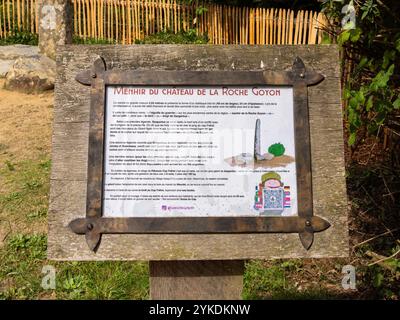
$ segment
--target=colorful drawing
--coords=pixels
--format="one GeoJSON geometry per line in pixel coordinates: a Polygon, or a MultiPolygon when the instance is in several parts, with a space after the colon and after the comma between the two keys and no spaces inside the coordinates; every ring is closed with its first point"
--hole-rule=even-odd
{"type": "Polygon", "coordinates": [[[291,207],[290,198],[290,186],[285,186],[281,180],[281,176],[275,172],[269,172],[261,176],[261,182],[256,188],[254,209],[261,214],[268,215],[281,215],[284,209],[291,207]]]}
{"type": "MultiPolygon", "coordinates": [[[[294,162],[294,157],[289,155],[285,154],[286,149],[284,145],[280,142],[269,145],[268,151],[261,147],[261,120],[256,118],[255,129],[254,141],[253,148],[253,154],[249,153],[242,153],[236,156],[230,157],[224,160],[231,166],[249,167],[258,168],[265,168],[284,167],[294,162]]],[[[264,143],[266,139],[263,137],[264,143]]]]}

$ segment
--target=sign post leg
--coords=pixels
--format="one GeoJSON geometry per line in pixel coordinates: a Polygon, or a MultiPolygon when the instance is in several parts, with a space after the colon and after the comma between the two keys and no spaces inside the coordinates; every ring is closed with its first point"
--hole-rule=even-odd
{"type": "Polygon", "coordinates": [[[218,260],[214,261],[208,260],[200,261],[150,261],[150,296],[152,300],[230,300],[241,299],[243,284],[244,260],[218,260]]]}

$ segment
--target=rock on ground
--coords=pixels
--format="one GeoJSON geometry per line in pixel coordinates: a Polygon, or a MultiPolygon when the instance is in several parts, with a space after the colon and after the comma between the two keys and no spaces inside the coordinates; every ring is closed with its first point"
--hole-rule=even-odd
{"type": "Polygon", "coordinates": [[[54,85],[56,73],[56,66],[55,61],[43,55],[36,55],[31,57],[21,57],[16,60],[7,74],[4,86],[6,89],[29,93],[35,93],[42,92],[46,90],[50,90],[54,88],[54,85]]]}
{"type": "Polygon", "coordinates": [[[15,44],[17,45],[0,46],[0,78],[4,78],[9,70],[12,66],[15,60],[21,57],[31,57],[39,54],[39,50],[37,46],[24,45],[20,44],[15,44]]]}

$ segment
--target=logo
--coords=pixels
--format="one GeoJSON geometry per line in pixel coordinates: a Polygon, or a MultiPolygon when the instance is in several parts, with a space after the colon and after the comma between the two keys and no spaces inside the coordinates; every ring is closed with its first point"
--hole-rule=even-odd
{"type": "Polygon", "coordinates": [[[194,206],[172,206],[162,205],[161,207],[162,211],[166,211],[179,210],[193,210],[194,208],[194,206]]]}

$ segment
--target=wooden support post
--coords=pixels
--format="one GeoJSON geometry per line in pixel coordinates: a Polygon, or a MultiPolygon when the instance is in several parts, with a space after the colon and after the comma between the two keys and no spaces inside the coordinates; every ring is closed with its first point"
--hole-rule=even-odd
{"type": "Polygon", "coordinates": [[[225,300],[241,299],[243,284],[244,260],[204,260],[200,261],[150,261],[150,297],[154,300],[225,300]]]}
{"type": "Polygon", "coordinates": [[[39,10],[39,49],[41,53],[55,60],[56,47],[59,45],[72,44],[73,22],[73,8],[70,0],[42,0],[38,2],[39,10]]]}

